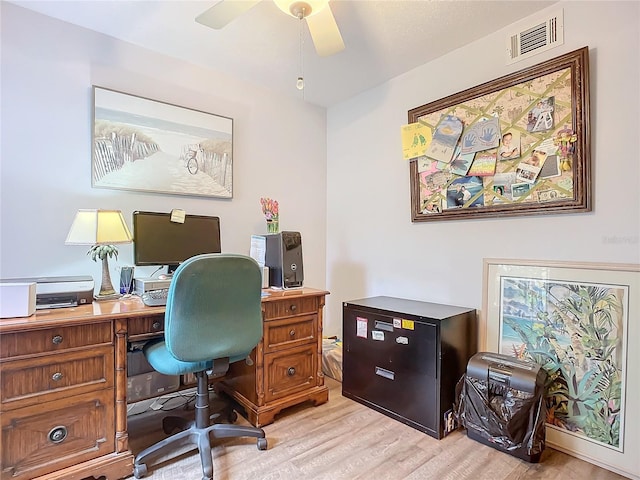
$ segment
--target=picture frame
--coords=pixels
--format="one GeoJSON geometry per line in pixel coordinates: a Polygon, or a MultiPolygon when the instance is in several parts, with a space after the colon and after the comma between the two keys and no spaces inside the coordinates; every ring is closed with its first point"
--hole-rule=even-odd
{"type": "Polygon", "coordinates": [[[93,85],[92,90],[93,95],[92,138],[92,187],[166,194],[228,198],[233,198],[233,119],[113,90],[93,85]]]}
{"type": "Polygon", "coordinates": [[[640,478],[640,464],[637,460],[637,453],[640,449],[640,430],[632,427],[640,424],[640,321],[640,264],[573,263],[569,262],[501,259],[483,259],[483,305],[480,320],[479,350],[511,355],[540,364],[549,374],[545,390],[545,399],[547,407],[546,444],[551,447],[631,478],[640,478]]]}
{"type": "Polygon", "coordinates": [[[432,134],[431,143],[422,149],[423,155],[410,159],[411,213],[412,222],[419,222],[502,216],[538,215],[550,213],[574,213],[591,211],[591,186],[589,56],[588,46],[531,67],[407,111],[409,126],[428,127],[432,134]],[[451,192],[451,186],[468,175],[474,179],[469,181],[477,192],[470,197],[463,197],[459,189],[451,192]],[[452,120],[458,120],[464,129],[451,128],[452,120]],[[499,176],[501,189],[493,189],[499,176]]]}

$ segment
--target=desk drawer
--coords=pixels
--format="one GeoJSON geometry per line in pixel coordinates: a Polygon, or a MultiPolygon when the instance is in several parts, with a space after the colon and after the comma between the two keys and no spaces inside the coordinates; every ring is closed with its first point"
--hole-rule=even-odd
{"type": "Polygon", "coordinates": [[[1,418],[0,480],[28,480],[70,466],[111,453],[115,450],[114,407],[114,392],[112,388],[54,402],[44,403],[6,413],[1,418]]]}
{"type": "Polygon", "coordinates": [[[60,351],[74,348],[105,344],[112,344],[113,335],[111,322],[98,323],[45,329],[3,334],[0,338],[0,358],[8,358],[60,351]]]}
{"type": "Polygon", "coordinates": [[[318,297],[313,297],[309,298],[303,298],[279,299],[277,302],[273,301],[265,302],[264,306],[265,312],[265,320],[268,320],[285,317],[290,317],[294,315],[317,313],[318,309],[318,297]]]}
{"type": "Polygon", "coordinates": [[[265,354],[265,373],[266,377],[265,394],[265,400],[267,402],[280,398],[314,387],[316,384],[315,376],[317,371],[317,345],[310,345],[286,350],[284,352],[269,354],[265,354]]]}
{"type": "Polygon", "coordinates": [[[0,410],[4,411],[37,403],[43,403],[53,400],[105,388],[113,388],[114,378],[114,355],[112,347],[100,347],[95,349],[71,352],[42,357],[0,363],[0,384],[2,388],[0,392],[1,405],[0,410]]]}
{"type": "Polygon", "coordinates": [[[164,315],[157,315],[153,316],[132,318],[128,320],[128,332],[129,340],[143,339],[152,337],[162,333],[164,330],[164,315]]]}
{"type": "Polygon", "coordinates": [[[317,315],[306,315],[304,316],[275,320],[264,323],[264,343],[265,353],[269,353],[287,348],[298,346],[315,342],[317,338],[317,315]]]}

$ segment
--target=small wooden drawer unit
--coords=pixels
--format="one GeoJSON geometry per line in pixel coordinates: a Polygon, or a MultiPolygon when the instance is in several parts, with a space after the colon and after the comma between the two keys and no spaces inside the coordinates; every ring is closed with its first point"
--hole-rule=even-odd
{"type": "Polygon", "coordinates": [[[113,452],[114,448],[113,409],[113,389],[90,392],[67,399],[44,403],[2,413],[1,426],[2,430],[1,443],[1,464],[0,479],[5,480],[22,479],[27,480],[113,452]]]}
{"type": "Polygon", "coordinates": [[[105,323],[70,326],[63,326],[38,330],[26,331],[4,334],[0,337],[0,359],[5,359],[26,356],[32,356],[42,354],[46,355],[72,349],[87,347],[93,347],[97,345],[112,345],[113,329],[110,322],[105,323]]]}
{"type": "Polygon", "coordinates": [[[113,452],[115,448],[114,409],[114,329],[111,321],[55,326],[2,332],[0,336],[0,412],[1,416],[0,453],[0,480],[33,479],[113,452]]]}
{"type": "Polygon", "coordinates": [[[164,314],[147,316],[129,319],[128,324],[128,337],[129,341],[140,341],[159,336],[164,332],[164,314]]]}
{"type": "Polygon", "coordinates": [[[325,297],[328,292],[305,288],[305,289],[285,291],[270,291],[270,295],[263,300],[263,338],[251,354],[252,366],[243,361],[231,364],[228,376],[215,386],[230,395],[244,407],[249,421],[256,426],[262,426],[273,422],[276,415],[285,408],[307,401],[312,401],[316,406],[328,401],[328,389],[324,384],[324,377],[321,370],[322,340],[322,319],[325,297]]]}

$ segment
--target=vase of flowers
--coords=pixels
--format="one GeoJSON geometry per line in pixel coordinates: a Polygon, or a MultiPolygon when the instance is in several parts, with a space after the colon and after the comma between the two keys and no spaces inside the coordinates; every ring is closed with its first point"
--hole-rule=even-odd
{"type": "Polygon", "coordinates": [[[279,233],[279,213],[278,202],[269,198],[262,197],[260,200],[261,205],[263,214],[264,214],[267,225],[267,233],[279,233]]]}

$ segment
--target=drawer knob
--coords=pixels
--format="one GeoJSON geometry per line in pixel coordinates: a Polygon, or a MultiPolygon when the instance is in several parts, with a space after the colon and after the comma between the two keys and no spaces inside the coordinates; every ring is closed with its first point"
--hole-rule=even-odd
{"type": "Polygon", "coordinates": [[[54,381],[58,381],[62,380],[63,376],[63,374],[59,372],[57,372],[52,375],[52,380],[54,381]]]}
{"type": "Polygon", "coordinates": [[[296,336],[295,335],[295,331],[293,328],[291,331],[290,329],[289,335],[292,337],[296,336]]]}
{"type": "Polygon", "coordinates": [[[53,344],[59,345],[60,344],[63,342],[63,337],[60,335],[55,335],[52,339],[53,344]]]}
{"type": "Polygon", "coordinates": [[[290,309],[293,313],[294,312],[297,310],[297,305],[293,304],[291,306],[290,304],[290,309]]]}
{"type": "Polygon", "coordinates": [[[290,376],[290,377],[295,375],[296,371],[294,367],[289,367],[287,370],[287,375],[290,376]]]}
{"type": "Polygon", "coordinates": [[[161,327],[161,323],[157,321],[155,321],[152,325],[152,329],[155,330],[159,330],[161,327]]]}
{"type": "Polygon", "coordinates": [[[48,437],[49,441],[55,444],[58,444],[62,442],[67,438],[68,432],[66,426],[56,426],[48,433],[48,437]]]}

